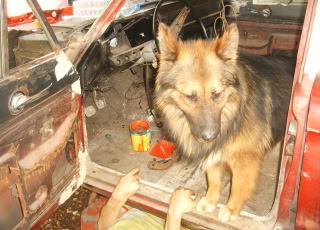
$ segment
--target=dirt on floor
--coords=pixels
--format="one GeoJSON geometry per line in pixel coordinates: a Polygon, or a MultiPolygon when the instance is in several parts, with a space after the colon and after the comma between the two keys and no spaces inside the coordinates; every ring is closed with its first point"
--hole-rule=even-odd
{"type": "MultiPolygon", "coordinates": [[[[104,108],[96,109],[94,115],[86,118],[86,124],[88,135],[89,146],[88,150],[91,161],[104,168],[120,174],[129,172],[133,168],[140,168],[140,179],[153,186],[168,191],[172,191],[178,187],[184,187],[189,188],[197,193],[201,193],[207,191],[207,183],[205,174],[194,165],[176,164],[167,170],[149,170],[148,165],[155,158],[147,152],[135,152],[132,147],[129,130],[130,123],[135,120],[148,120],[151,125],[150,129],[151,135],[151,147],[155,144],[164,133],[153,121],[152,117],[147,113],[148,109],[148,105],[142,77],[142,70],[137,69],[137,74],[133,75],[128,71],[112,76],[105,76],[106,81],[110,87],[98,96],[104,98],[106,103],[104,108]]],[[[247,201],[243,210],[252,214],[259,216],[264,216],[268,214],[272,207],[277,187],[277,183],[281,147],[278,146],[266,155],[261,171],[258,184],[257,189],[251,199],[247,201]]],[[[226,204],[230,191],[230,175],[226,175],[219,202],[221,204],[226,204]]],[[[84,101],[85,108],[92,107],[96,108],[92,95],[88,94],[85,103],[84,101]]],[[[157,197],[162,202],[166,202],[164,197],[153,194],[149,197],[157,197]]]]}
{"type": "Polygon", "coordinates": [[[61,205],[59,209],[40,227],[40,230],[81,230],[81,213],[88,205],[89,199],[92,192],[82,187],[81,187],[62,205],[61,205]]]}

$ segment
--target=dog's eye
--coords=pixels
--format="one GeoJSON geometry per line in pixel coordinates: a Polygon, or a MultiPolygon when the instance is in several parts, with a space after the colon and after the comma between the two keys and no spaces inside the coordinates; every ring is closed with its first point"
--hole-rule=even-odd
{"type": "Polygon", "coordinates": [[[211,96],[212,100],[215,100],[219,98],[221,94],[222,93],[218,93],[214,92],[212,94],[212,98],[211,96]]]}
{"type": "Polygon", "coordinates": [[[194,94],[189,95],[185,95],[186,98],[192,102],[197,102],[197,95],[193,93],[194,94]]]}

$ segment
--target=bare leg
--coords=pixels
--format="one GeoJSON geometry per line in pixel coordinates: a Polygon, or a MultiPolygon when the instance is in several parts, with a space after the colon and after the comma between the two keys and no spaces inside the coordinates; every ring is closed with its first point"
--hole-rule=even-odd
{"type": "Polygon", "coordinates": [[[209,167],[207,170],[208,186],[208,190],[206,196],[201,199],[197,206],[197,210],[201,212],[210,212],[214,210],[217,204],[219,199],[222,182],[223,173],[225,168],[221,165],[219,164],[209,167]]]}
{"type": "Polygon", "coordinates": [[[239,215],[244,203],[251,195],[255,188],[257,176],[258,176],[260,165],[260,161],[256,159],[251,159],[251,161],[243,162],[237,162],[230,166],[232,173],[232,184],[230,197],[228,201],[226,206],[220,209],[219,214],[219,219],[225,222],[231,219],[235,219],[239,215]]]}

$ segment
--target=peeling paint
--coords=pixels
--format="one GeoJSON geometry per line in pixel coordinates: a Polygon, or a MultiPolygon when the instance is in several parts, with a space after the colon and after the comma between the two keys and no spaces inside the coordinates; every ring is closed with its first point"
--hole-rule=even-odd
{"type": "Polygon", "coordinates": [[[59,205],[63,204],[75,191],[77,189],[84,183],[84,181],[86,174],[87,167],[86,166],[86,159],[89,158],[88,154],[86,149],[83,149],[82,146],[79,150],[78,156],[79,164],[79,174],[74,178],[73,179],[68,186],[62,193],[59,200],[59,205]]]}
{"type": "Polygon", "coordinates": [[[13,158],[15,156],[14,153],[10,152],[3,154],[0,158],[0,165],[1,165],[13,158]]]}
{"type": "Polygon", "coordinates": [[[84,117],[82,117],[84,124],[83,123],[84,135],[84,141],[83,145],[80,145],[78,153],[79,169],[79,174],[72,180],[68,186],[62,193],[59,200],[59,205],[63,204],[73,193],[73,192],[81,186],[84,182],[87,172],[87,163],[91,161],[89,155],[87,151],[88,147],[88,142],[86,128],[84,117]]]}
{"type": "Polygon", "coordinates": [[[59,81],[67,75],[73,67],[73,65],[64,52],[61,52],[57,58],[58,59],[56,59],[58,63],[55,68],[55,74],[57,81],[59,81]]]}
{"type": "Polygon", "coordinates": [[[37,210],[44,202],[46,199],[48,195],[48,188],[45,186],[41,186],[38,191],[36,195],[36,196],[39,195],[38,196],[34,202],[29,205],[30,210],[33,211],[37,210]],[[39,192],[41,194],[38,194],[39,192]]]}
{"type": "Polygon", "coordinates": [[[295,113],[295,115],[297,119],[301,119],[301,113],[300,115],[299,111],[303,111],[307,109],[304,108],[307,108],[309,104],[309,98],[301,97],[299,97],[299,98],[293,101],[293,110],[295,113]]]}
{"type": "Polygon", "coordinates": [[[59,199],[59,200],[58,204],[60,205],[64,203],[73,193],[74,192],[74,188],[76,185],[77,180],[78,179],[74,178],[73,179],[68,186],[62,193],[59,199]]]}
{"type": "Polygon", "coordinates": [[[310,175],[308,173],[304,172],[302,172],[302,176],[307,177],[305,178],[311,179],[310,175]]]}
{"type": "Polygon", "coordinates": [[[21,168],[24,169],[32,169],[37,162],[42,158],[50,154],[53,150],[58,149],[61,144],[61,142],[65,140],[69,137],[71,128],[75,119],[77,114],[73,113],[66,118],[60,127],[51,138],[50,138],[29,154],[23,158],[18,162],[21,168]]]}
{"type": "Polygon", "coordinates": [[[80,80],[78,80],[71,85],[72,89],[72,93],[73,99],[76,95],[77,94],[81,95],[81,89],[80,80]]]}

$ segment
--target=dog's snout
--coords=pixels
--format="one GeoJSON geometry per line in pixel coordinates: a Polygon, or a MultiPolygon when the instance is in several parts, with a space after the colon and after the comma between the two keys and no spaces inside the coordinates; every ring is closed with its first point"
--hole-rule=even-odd
{"type": "Polygon", "coordinates": [[[198,121],[199,126],[198,127],[198,137],[203,140],[206,141],[211,141],[215,139],[218,135],[220,131],[220,120],[218,114],[214,114],[210,111],[205,111],[207,112],[202,113],[203,115],[202,119],[198,121]]]}
{"type": "Polygon", "coordinates": [[[210,131],[209,130],[202,132],[202,136],[201,134],[203,140],[208,141],[215,139],[217,137],[218,133],[217,131],[210,131]]]}

